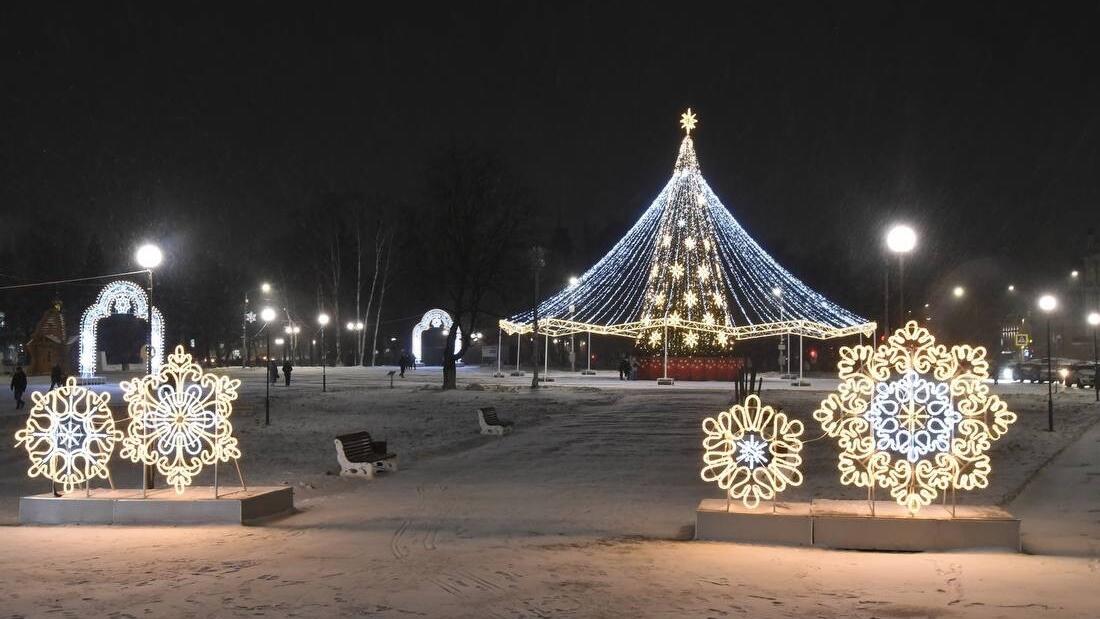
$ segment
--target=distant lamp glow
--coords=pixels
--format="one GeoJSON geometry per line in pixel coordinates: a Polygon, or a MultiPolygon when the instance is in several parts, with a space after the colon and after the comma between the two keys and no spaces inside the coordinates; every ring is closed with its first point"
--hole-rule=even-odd
{"type": "Polygon", "coordinates": [[[1067,378],[1069,374],[1069,370],[1066,368],[1061,368],[1057,371],[1060,377],[1063,381],[1067,378]]]}
{"type": "Polygon", "coordinates": [[[1015,290],[1015,286],[1011,284],[1007,287],[1008,292],[1014,292],[1015,290]]]}
{"type": "Polygon", "coordinates": [[[266,282],[265,282],[261,284],[261,289],[263,293],[270,293],[272,288],[270,284],[266,282]]]}
{"type": "Polygon", "coordinates": [[[241,454],[229,420],[241,381],[205,372],[180,345],[157,373],[119,383],[128,406],[129,423],[119,456],[134,462],[156,467],[179,495],[205,465],[236,460],[241,454]]]}
{"type": "Polygon", "coordinates": [[[289,326],[284,327],[284,333],[288,335],[292,334],[293,333],[293,329],[292,327],[288,325],[289,326]]]}
{"type": "Polygon", "coordinates": [[[901,224],[894,226],[888,231],[886,239],[887,246],[889,250],[895,253],[909,253],[914,249],[917,241],[917,236],[913,228],[907,225],[901,224]]]}
{"type": "Polygon", "coordinates": [[[1079,271],[1075,270],[1073,270],[1072,272],[1071,270],[1070,276],[1073,278],[1078,278],[1079,274],[1079,271]]]}
{"type": "Polygon", "coordinates": [[[1053,295],[1047,294],[1041,296],[1038,301],[1038,307],[1045,312],[1050,312],[1057,308],[1057,299],[1053,295]]]}
{"type": "Polygon", "coordinates": [[[349,321],[346,325],[346,330],[347,330],[351,331],[355,329],[355,323],[351,321],[349,321]]]}
{"type": "Polygon", "coordinates": [[[771,291],[773,295],[777,297],[782,296],[782,290],[778,287],[773,287],[771,291]]]}
{"type": "Polygon", "coordinates": [[[364,328],[364,323],[360,322],[357,322],[355,325],[355,329],[358,330],[363,330],[364,328]]]}
{"type": "Polygon", "coordinates": [[[285,341],[284,338],[276,338],[275,340],[275,344],[278,345],[283,345],[285,341]]]}
{"type": "Polygon", "coordinates": [[[162,263],[163,259],[163,255],[160,249],[156,245],[150,244],[144,244],[135,252],[135,258],[138,265],[145,269],[154,269],[162,263]]]}
{"type": "Polygon", "coordinates": [[[1091,312],[1087,317],[1088,324],[1094,327],[1100,326],[1100,312],[1091,312]]]}
{"type": "Polygon", "coordinates": [[[576,287],[580,282],[579,278],[575,276],[573,276],[568,279],[570,289],[571,288],[576,287]]]}
{"type": "Polygon", "coordinates": [[[325,313],[320,313],[317,318],[318,324],[323,327],[328,325],[330,321],[330,317],[325,313]]]}
{"type": "Polygon", "coordinates": [[[954,286],[952,293],[955,298],[960,298],[964,296],[966,291],[964,287],[960,286],[954,286]]]}
{"type": "Polygon", "coordinates": [[[301,328],[297,325],[295,325],[292,329],[292,333],[296,335],[300,333],[301,328]]]}
{"type": "Polygon", "coordinates": [[[260,316],[262,320],[266,323],[270,323],[275,319],[276,315],[275,310],[269,307],[266,307],[262,309],[260,316]]]}

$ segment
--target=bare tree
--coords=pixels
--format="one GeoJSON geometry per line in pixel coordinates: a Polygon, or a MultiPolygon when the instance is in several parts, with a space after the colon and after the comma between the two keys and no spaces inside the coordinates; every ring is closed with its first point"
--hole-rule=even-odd
{"type": "Polygon", "coordinates": [[[372,345],[371,366],[376,365],[376,359],[378,350],[378,346],[377,342],[383,304],[385,293],[388,287],[390,272],[390,260],[393,234],[392,230],[387,234],[388,238],[384,241],[385,249],[385,258],[382,265],[382,281],[380,289],[378,304],[375,316],[372,345]]]}
{"type": "Polygon", "coordinates": [[[453,389],[457,387],[456,363],[466,352],[478,320],[484,312],[488,298],[505,275],[516,263],[516,251],[521,243],[520,232],[529,210],[525,196],[497,158],[481,153],[451,149],[433,170],[428,183],[432,210],[426,219],[431,227],[426,237],[431,246],[423,252],[422,266],[430,269],[430,276],[439,279],[447,302],[445,307],[451,315],[456,327],[449,330],[443,352],[443,389],[453,389]],[[462,337],[459,348],[455,351],[456,336],[461,331],[462,337]]]}

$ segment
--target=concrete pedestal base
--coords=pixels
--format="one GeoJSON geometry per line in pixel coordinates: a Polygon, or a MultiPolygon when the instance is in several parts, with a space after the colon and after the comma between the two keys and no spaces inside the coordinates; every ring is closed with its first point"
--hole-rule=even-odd
{"type": "Polygon", "coordinates": [[[108,490],[93,490],[89,497],[81,490],[61,497],[45,494],[20,498],[20,522],[24,524],[132,524],[151,525],[174,524],[238,524],[287,512],[293,510],[293,489],[289,487],[266,487],[250,488],[246,491],[231,486],[219,488],[219,497],[214,500],[212,487],[188,487],[182,495],[177,495],[173,489],[157,489],[148,491],[147,498],[142,498],[140,489],[108,490]]]}
{"type": "Polygon", "coordinates": [[[725,499],[703,499],[696,512],[696,539],[846,549],[893,551],[938,551],[973,548],[996,548],[1020,551],[1020,521],[1002,508],[991,506],[958,506],[953,517],[949,507],[934,505],[923,508],[916,516],[910,516],[904,508],[891,501],[877,501],[873,517],[867,501],[815,500],[811,503],[776,503],[774,512],[771,503],[762,503],[756,510],[749,510],[739,502],[731,502],[728,512],[725,499]]]}
{"type": "Polygon", "coordinates": [[[936,551],[969,548],[1003,548],[1018,552],[1020,548],[1020,521],[1004,509],[994,506],[958,506],[953,517],[950,506],[932,505],[922,508],[914,517],[894,501],[875,501],[875,515],[871,516],[870,505],[865,501],[814,500],[812,506],[814,525],[814,546],[848,549],[905,551],[936,551]]]}
{"type": "Polygon", "coordinates": [[[672,378],[657,378],[657,385],[674,385],[676,381],[672,378]]]}
{"type": "Polygon", "coordinates": [[[727,512],[727,502],[722,499],[704,499],[697,508],[695,538],[699,540],[710,540],[797,546],[810,546],[813,542],[813,528],[810,503],[776,503],[773,508],[772,503],[762,503],[754,510],[747,509],[741,502],[731,502],[727,512]]]}

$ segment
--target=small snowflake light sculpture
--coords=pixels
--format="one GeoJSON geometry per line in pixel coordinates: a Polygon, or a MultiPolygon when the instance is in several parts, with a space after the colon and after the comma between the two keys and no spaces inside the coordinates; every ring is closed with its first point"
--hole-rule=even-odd
{"type": "Polygon", "coordinates": [[[802,461],[801,452],[804,427],[801,421],[789,419],[785,413],[763,405],[757,395],[749,395],[744,402],[703,421],[704,439],[704,466],[700,474],[704,481],[715,482],[727,493],[730,499],[737,499],[750,509],[756,508],[761,500],[770,500],[789,486],[801,485],[803,478],[800,468],[802,461]]]}
{"type": "Polygon", "coordinates": [[[130,419],[120,455],[134,462],[155,466],[177,493],[182,493],[204,466],[234,460],[241,456],[229,419],[240,381],[206,372],[178,345],[159,372],[121,384],[130,419]]]}
{"type": "Polygon", "coordinates": [[[837,439],[841,450],[838,466],[842,483],[871,489],[877,486],[888,490],[893,498],[913,515],[946,490],[985,488],[991,468],[987,452],[992,442],[1002,437],[1016,418],[1003,401],[989,392],[986,353],[983,347],[937,345],[929,331],[911,320],[879,347],[866,346],[844,347],[840,349],[839,375],[842,382],[836,392],[828,396],[813,414],[828,435],[837,439]]]}
{"type": "Polygon", "coordinates": [[[76,385],[75,378],[69,378],[64,385],[45,394],[32,392],[33,405],[24,428],[15,433],[16,446],[24,445],[31,461],[28,476],[42,476],[62,485],[64,492],[70,492],[77,486],[96,478],[109,479],[108,463],[116,443],[122,439],[122,432],[116,429],[108,404],[110,393],[96,393],[76,385]]]}

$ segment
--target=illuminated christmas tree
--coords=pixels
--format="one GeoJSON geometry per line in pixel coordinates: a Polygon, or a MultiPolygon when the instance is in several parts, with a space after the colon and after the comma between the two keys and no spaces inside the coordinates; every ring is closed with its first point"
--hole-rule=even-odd
{"type": "MultiPolygon", "coordinates": [[[[875,324],[839,306],[807,286],[771,258],[736,221],[702,177],[691,134],[699,122],[690,109],[681,116],[680,125],[685,131],[671,179],[638,221],[609,252],[574,283],[539,304],[539,334],[554,337],[585,332],[633,337],[643,351],[666,351],[679,356],[706,356],[730,349],[736,340],[787,334],[826,339],[874,332],[875,324]]],[[[500,321],[501,327],[508,335],[533,331],[533,310],[500,321]]]]}

